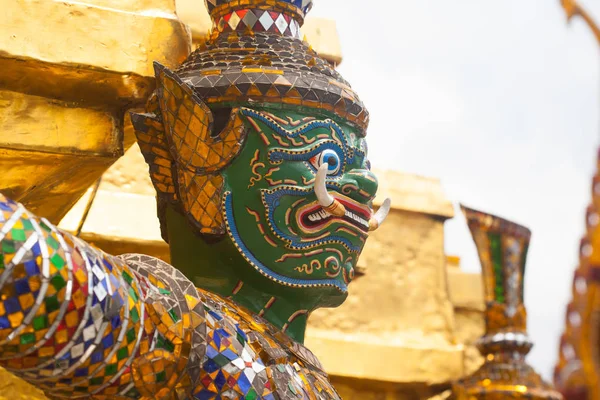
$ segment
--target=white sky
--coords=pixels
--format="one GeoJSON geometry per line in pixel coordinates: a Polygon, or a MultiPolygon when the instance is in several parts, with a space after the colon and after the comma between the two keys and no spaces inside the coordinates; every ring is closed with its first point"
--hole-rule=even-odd
{"type": "MultiPolygon", "coordinates": [[[[372,113],[369,134],[370,159],[375,166],[441,178],[446,193],[451,200],[506,217],[531,228],[533,232],[526,273],[526,303],[529,314],[529,330],[536,344],[528,359],[549,380],[556,360],[566,305],[570,297],[572,274],[578,260],[578,243],[584,231],[585,208],[590,200],[590,190],[599,140],[598,110],[600,97],[598,44],[582,20],[576,19],[568,27],[559,0],[533,1],[430,0],[404,1],[317,0],[311,15],[336,19],[345,59],[339,70],[357,91],[372,113]]],[[[475,248],[462,216],[457,210],[457,216],[446,224],[446,253],[462,256],[462,268],[468,271],[480,271],[475,248]]],[[[600,2],[580,0],[589,11],[600,19],[600,2]]]]}

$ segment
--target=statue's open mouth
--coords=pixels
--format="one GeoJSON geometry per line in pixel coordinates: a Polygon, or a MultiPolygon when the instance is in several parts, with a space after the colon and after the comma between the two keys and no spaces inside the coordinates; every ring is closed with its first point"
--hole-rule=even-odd
{"type": "MultiPolygon", "coordinates": [[[[357,223],[353,211],[347,215],[344,203],[329,193],[326,181],[329,168],[329,164],[325,163],[318,168],[315,178],[314,191],[318,202],[325,212],[331,215],[342,219],[347,216],[353,221],[357,223]]],[[[368,230],[371,231],[377,230],[389,213],[391,205],[391,200],[387,197],[381,205],[377,212],[371,216],[371,212],[370,208],[366,214],[372,217],[368,220],[368,230]]],[[[364,206],[360,206],[354,209],[362,210],[364,206]]],[[[342,199],[348,201],[348,198],[342,199]]]]}
{"type": "Polygon", "coordinates": [[[300,209],[298,215],[298,223],[303,230],[309,232],[317,232],[328,226],[332,222],[342,223],[356,228],[361,232],[366,234],[369,230],[369,220],[371,217],[371,210],[368,206],[361,205],[346,197],[336,194],[334,196],[338,201],[344,205],[345,209],[344,215],[340,217],[331,215],[327,212],[316,202],[313,203],[300,209]]]}

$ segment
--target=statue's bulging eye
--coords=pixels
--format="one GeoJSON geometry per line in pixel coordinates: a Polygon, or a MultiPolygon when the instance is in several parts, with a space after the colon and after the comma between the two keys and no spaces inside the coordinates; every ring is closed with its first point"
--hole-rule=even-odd
{"type": "Polygon", "coordinates": [[[310,161],[314,168],[318,170],[321,165],[326,164],[328,165],[328,175],[335,175],[340,171],[341,163],[339,156],[334,150],[328,149],[320,153],[310,159],[310,161]]]}

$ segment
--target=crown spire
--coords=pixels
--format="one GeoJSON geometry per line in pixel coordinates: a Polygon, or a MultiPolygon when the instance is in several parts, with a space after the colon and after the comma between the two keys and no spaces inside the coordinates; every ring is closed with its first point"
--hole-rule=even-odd
{"type": "Polygon", "coordinates": [[[213,33],[232,32],[266,32],[300,38],[300,28],[304,22],[304,18],[312,6],[312,0],[205,0],[207,8],[213,21],[213,33]]]}
{"type": "Polygon", "coordinates": [[[325,116],[335,116],[355,127],[360,136],[365,136],[369,118],[368,111],[356,93],[331,64],[319,56],[309,44],[301,40],[300,30],[304,17],[312,5],[312,0],[205,0],[213,22],[213,29],[207,40],[196,49],[174,73],[186,84],[190,86],[201,101],[211,108],[225,108],[235,104],[277,104],[287,108],[309,108],[325,116]]]}
{"type": "Polygon", "coordinates": [[[297,13],[302,14],[303,17],[309,12],[312,7],[312,0],[205,0],[208,11],[212,15],[218,14],[229,9],[258,8],[266,10],[287,9],[291,10],[295,9],[297,13]]]}

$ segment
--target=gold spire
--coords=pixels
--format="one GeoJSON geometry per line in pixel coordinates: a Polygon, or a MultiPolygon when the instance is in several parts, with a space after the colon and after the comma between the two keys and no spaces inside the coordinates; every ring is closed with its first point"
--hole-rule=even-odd
{"type": "Polygon", "coordinates": [[[598,323],[597,314],[600,309],[599,295],[600,289],[600,216],[598,209],[600,202],[600,150],[598,156],[598,167],[592,182],[592,200],[586,211],[585,222],[586,230],[579,247],[579,265],[575,271],[572,286],[572,298],[566,309],[565,328],[561,338],[559,350],[559,359],[555,368],[554,380],[556,385],[566,398],[596,399],[600,394],[600,368],[598,368],[598,323]]]}
{"type": "Polygon", "coordinates": [[[586,10],[585,10],[578,4],[576,0],[561,0],[561,4],[564,9],[567,16],[567,20],[569,21],[575,16],[581,16],[584,20],[590,27],[599,44],[600,44],[600,29],[596,23],[589,14],[586,10]]]}
{"type": "MultiPolygon", "coordinates": [[[[559,350],[559,359],[555,367],[554,378],[555,384],[567,399],[597,399],[600,395],[600,379],[598,329],[600,325],[597,317],[600,305],[600,215],[598,211],[600,207],[600,150],[598,156],[598,168],[592,183],[592,201],[586,212],[586,231],[581,241],[579,252],[579,264],[575,272],[572,287],[572,299],[567,308],[565,322],[565,329],[561,338],[559,350]]],[[[581,16],[589,26],[600,45],[600,28],[588,13],[574,0],[561,0],[561,4],[565,11],[568,21],[577,16],[581,16]]]]}

